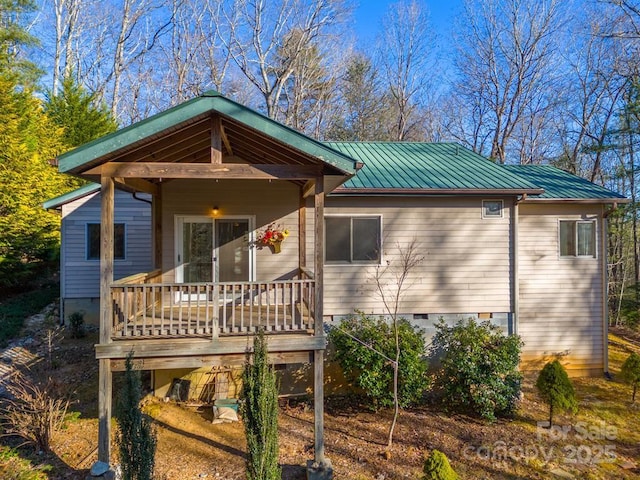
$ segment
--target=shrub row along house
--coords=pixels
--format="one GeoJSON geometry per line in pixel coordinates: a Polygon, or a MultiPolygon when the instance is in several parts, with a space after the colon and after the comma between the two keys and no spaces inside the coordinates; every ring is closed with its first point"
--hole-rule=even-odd
{"type": "Polygon", "coordinates": [[[314,363],[315,428],[315,460],[323,463],[323,354],[326,346],[323,321],[338,319],[358,309],[373,314],[385,313],[372,279],[378,267],[395,264],[402,249],[414,241],[424,261],[411,272],[410,288],[401,299],[400,314],[428,329],[441,317],[450,322],[469,317],[488,319],[522,336],[524,369],[559,355],[574,374],[596,374],[606,370],[606,217],[624,197],[550,166],[500,166],[456,144],[398,143],[319,143],[213,91],[60,156],[58,170],[99,183],[45,203],[47,208],[63,208],[62,293],[67,311],[85,307],[99,291],[100,343],[95,347],[100,366],[100,460],[109,460],[109,418],[111,414],[111,371],[122,370],[127,353],[133,351],[137,368],[161,371],[242,364],[250,336],[262,326],[269,335],[269,350],[274,363],[314,363]]]}

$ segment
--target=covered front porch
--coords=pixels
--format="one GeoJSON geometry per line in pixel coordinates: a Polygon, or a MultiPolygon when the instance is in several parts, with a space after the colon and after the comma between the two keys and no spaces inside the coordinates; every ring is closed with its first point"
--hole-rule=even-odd
{"type": "Polygon", "coordinates": [[[252,345],[252,335],[262,328],[267,333],[270,356],[279,363],[314,361],[315,431],[315,462],[324,464],[323,417],[323,355],[325,347],[323,312],[324,195],[353,175],[357,164],[350,158],[218,94],[211,92],[61,156],[59,169],[101,183],[101,240],[100,341],[95,350],[100,363],[99,420],[99,461],[110,463],[112,372],[123,368],[125,358],[131,354],[138,369],[195,368],[208,365],[240,364],[252,345]],[[116,258],[114,211],[114,192],[116,188],[152,196],[153,244],[148,247],[156,269],[114,281],[114,262],[127,260],[116,258]],[[290,233],[280,252],[260,236],[274,224],[290,233]]]}

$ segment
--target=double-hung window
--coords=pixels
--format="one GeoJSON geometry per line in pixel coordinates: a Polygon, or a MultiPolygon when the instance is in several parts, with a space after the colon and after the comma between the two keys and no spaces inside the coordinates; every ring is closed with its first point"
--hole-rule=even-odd
{"type": "MultiPolygon", "coordinates": [[[[87,260],[100,260],[101,240],[101,229],[99,223],[88,223],[86,230],[86,256],[87,260]]],[[[125,259],[125,223],[116,223],[114,226],[114,259],[120,260],[125,259]]]]}
{"type": "Polygon", "coordinates": [[[325,263],[330,264],[379,264],[381,260],[381,216],[325,216],[325,263]]]}
{"type": "Polygon", "coordinates": [[[596,222],[592,220],[586,221],[579,221],[559,220],[559,235],[560,257],[596,257],[596,222]]]}

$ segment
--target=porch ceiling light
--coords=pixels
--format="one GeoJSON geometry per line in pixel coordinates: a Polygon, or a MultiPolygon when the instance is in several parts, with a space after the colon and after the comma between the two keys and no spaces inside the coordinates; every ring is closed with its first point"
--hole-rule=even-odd
{"type": "Polygon", "coordinates": [[[214,205],[212,211],[213,215],[216,216],[219,214],[219,207],[216,205],[214,205]]]}

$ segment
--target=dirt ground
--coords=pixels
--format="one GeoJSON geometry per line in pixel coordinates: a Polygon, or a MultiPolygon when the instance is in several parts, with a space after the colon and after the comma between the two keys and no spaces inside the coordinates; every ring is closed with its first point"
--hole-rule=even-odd
{"type": "MultiPolygon", "coordinates": [[[[446,414],[439,405],[428,405],[418,409],[401,412],[390,459],[382,455],[391,418],[391,411],[372,412],[362,407],[355,398],[337,397],[327,399],[325,424],[326,452],[333,464],[335,479],[418,479],[425,456],[434,448],[444,452],[462,479],[545,479],[550,478],[611,479],[640,479],[640,411],[630,404],[630,389],[616,380],[598,379],[582,379],[574,381],[580,402],[580,412],[575,416],[557,416],[558,427],[551,430],[539,428],[537,422],[546,419],[548,408],[538,400],[529,377],[517,417],[492,424],[466,416],[446,414]]],[[[191,408],[146,397],[144,409],[154,420],[158,438],[156,476],[159,480],[244,479],[244,436],[242,423],[212,425],[210,408],[191,408]]],[[[94,335],[80,340],[64,338],[53,351],[55,375],[75,390],[75,397],[82,400],[71,408],[79,413],[55,439],[52,453],[39,455],[24,447],[21,451],[36,463],[47,463],[53,466],[49,479],[84,479],[96,458],[97,428],[96,412],[97,368],[92,346],[96,340],[94,335]]],[[[280,460],[284,480],[305,479],[305,462],[313,457],[313,410],[307,402],[282,399],[280,411],[280,460]]],[[[618,331],[612,345],[612,372],[616,372],[629,351],[640,347],[640,336],[631,331],[618,331]]],[[[42,335],[30,347],[43,352],[42,335]]]]}

